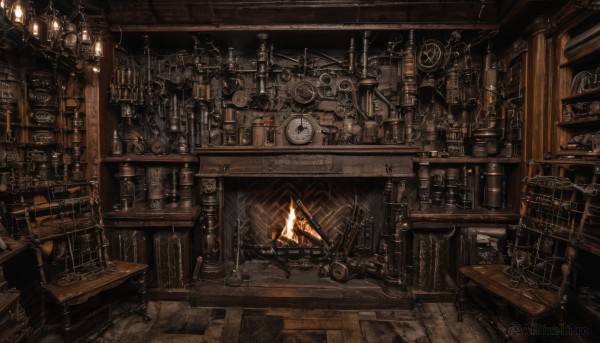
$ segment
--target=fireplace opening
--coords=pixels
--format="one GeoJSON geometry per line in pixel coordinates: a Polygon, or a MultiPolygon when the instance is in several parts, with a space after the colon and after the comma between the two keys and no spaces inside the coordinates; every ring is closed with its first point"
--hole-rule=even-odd
{"type": "Polygon", "coordinates": [[[352,279],[376,279],[406,291],[408,236],[408,207],[405,203],[405,181],[377,178],[228,178],[224,186],[223,248],[225,260],[233,264],[227,272],[236,276],[232,285],[241,280],[240,274],[249,279],[258,277],[261,269],[243,267],[259,261],[268,263],[282,271],[287,279],[295,273],[344,283],[352,279]]]}

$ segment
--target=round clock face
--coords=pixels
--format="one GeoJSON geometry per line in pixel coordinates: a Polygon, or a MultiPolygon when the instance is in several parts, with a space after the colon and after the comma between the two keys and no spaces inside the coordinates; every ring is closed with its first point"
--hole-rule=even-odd
{"type": "Polygon", "coordinates": [[[291,144],[299,145],[306,144],[312,141],[314,134],[314,129],[311,123],[305,118],[301,116],[299,116],[291,119],[288,123],[285,129],[285,133],[288,140],[291,144]]]}

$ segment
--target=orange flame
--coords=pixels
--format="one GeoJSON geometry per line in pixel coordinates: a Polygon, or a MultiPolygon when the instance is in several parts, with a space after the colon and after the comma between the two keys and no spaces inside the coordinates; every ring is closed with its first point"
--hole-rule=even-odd
{"type": "Polygon", "coordinates": [[[290,203],[289,214],[287,218],[286,223],[286,224],[282,231],[281,236],[282,236],[296,243],[300,242],[299,241],[297,236],[294,232],[294,225],[296,220],[295,207],[292,199],[290,203]]]}
{"type": "Polygon", "coordinates": [[[300,217],[299,222],[296,213],[296,208],[294,204],[293,200],[291,200],[289,208],[289,214],[286,220],[286,224],[283,229],[280,235],[280,241],[288,243],[291,242],[298,244],[300,241],[299,236],[296,230],[300,230],[310,236],[310,241],[314,242],[318,242],[322,241],[321,237],[318,234],[310,225],[305,218],[300,217]],[[282,240],[281,237],[285,237],[285,240],[282,240]]]}

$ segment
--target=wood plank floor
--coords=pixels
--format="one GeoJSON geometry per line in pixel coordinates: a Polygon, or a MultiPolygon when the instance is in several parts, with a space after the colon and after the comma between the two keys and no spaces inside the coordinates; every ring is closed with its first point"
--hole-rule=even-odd
{"type": "MultiPolygon", "coordinates": [[[[258,309],[234,307],[224,308],[192,307],[186,301],[154,301],[149,304],[150,323],[144,324],[137,315],[128,315],[116,320],[112,327],[97,337],[90,337],[95,342],[109,343],[118,342],[160,342],[263,343],[320,343],[405,342],[425,343],[446,342],[493,342],[487,333],[468,314],[462,323],[456,322],[456,313],[452,304],[441,304],[432,303],[419,305],[413,310],[369,310],[365,311],[320,309],[282,308],[264,308],[258,309]]],[[[41,341],[47,343],[59,341],[57,336],[47,336],[41,341]]]]}

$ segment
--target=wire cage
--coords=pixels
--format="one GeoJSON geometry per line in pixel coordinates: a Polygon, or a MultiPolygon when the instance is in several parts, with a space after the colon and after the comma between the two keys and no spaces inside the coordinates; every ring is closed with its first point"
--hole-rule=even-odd
{"type": "Polygon", "coordinates": [[[518,225],[511,263],[512,286],[517,287],[524,281],[528,287],[545,289],[558,291],[563,285],[568,274],[562,268],[563,264],[569,265],[570,252],[569,247],[577,240],[578,225],[582,218],[586,199],[582,187],[573,183],[569,179],[550,176],[536,176],[525,180],[528,190],[527,196],[523,199],[525,210],[518,225]]]}
{"type": "Polygon", "coordinates": [[[600,184],[593,183],[585,187],[585,190],[588,196],[588,203],[585,209],[585,214],[581,228],[581,232],[583,240],[592,241],[598,243],[600,242],[600,184]]]}

